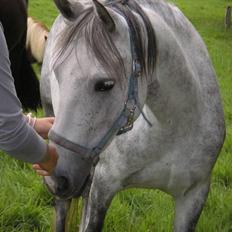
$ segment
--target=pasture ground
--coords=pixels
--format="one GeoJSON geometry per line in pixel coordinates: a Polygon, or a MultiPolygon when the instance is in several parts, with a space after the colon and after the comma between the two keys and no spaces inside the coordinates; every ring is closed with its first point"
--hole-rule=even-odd
{"type": "MultiPolygon", "coordinates": [[[[226,32],[223,23],[225,11],[225,7],[232,4],[232,0],[210,0],[206,1],[198,0],[173,0],[179,6],[195,26],[203,38],[207,45],[218,76],[219,83],[223,100],[227,129],[227,138],[224,146],[213,172],[211,189],[208,200],[201,217],[197,228],[197,232],[232,232],[232,107],[231,103],[232,99],[232,28],[226,32]]],[[[29,165],[12,159],[1,152],[0,159],[0,232],[48,232],[52,230],[53,204],[52,198],[43,186],[41,178],[36,176],[29,165]]],[[[106,219],[104,230],[106,232],[119,231],[128,232],[149,232],[153,231],[162,232],[168,232],[172,230],[173,208],[174,204],[171,197],[159,191],[149,190],[135,190],[134,189],[119,193],[114,199],[106,219]]],[[[55,7],[52,0],[30,0],[29,14],[42,21],[49,27],[50,27],[57,14],[55,7]]]]}

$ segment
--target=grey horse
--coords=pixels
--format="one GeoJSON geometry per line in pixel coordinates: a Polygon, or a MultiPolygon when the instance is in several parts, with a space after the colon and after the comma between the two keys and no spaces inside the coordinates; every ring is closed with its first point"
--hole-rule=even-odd
{"type": "Polygon", "coordinates": [[[209,191],[211,173],[224,141],[225,133],[224,118],[216,76],[204,43],[192,25],[177,7],[162,0],[111,0],[106,1],[88,0],[54,0],[61,13],[54,22],[47,43],[42,70],[41,89],[44,109],[47,115],[55,115],[56,119],[49,136],[50,140],[56,147],[59,154],[59,161],[53,175],[45,178],[45,183],[57,199],[56,212],[57,212],[56,231],[64,231],[64,223],[70,200],[75,197],[83,196],[84,202],[80,231],[91,232],[101,231],[107,210],[115,194],[119,191],[130,187],[159,189],[173,196],[175,203],[174,231],[179,232],[194,231],[209,191]]]}

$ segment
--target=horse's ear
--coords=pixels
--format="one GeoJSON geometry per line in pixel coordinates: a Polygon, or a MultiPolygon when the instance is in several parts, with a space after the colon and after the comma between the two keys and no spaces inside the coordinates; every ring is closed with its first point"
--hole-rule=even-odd
{"type": "Polygon", "coordinates": [[[105,7],[100,3],[96,0],[93,0],[93,1],[95,8],[97,14],[104,24],[109,32],[114,32],[115,30],[115,25],[114,21],[110,15],[105,7]]]}
{"type": "Polygon", "coordinates": [[[82,4],[78,2],[71,2],[67,0],[54,0],[55,3],[60,12],[66,19],[71,20],[71,21],[76,19],[80,14],[83,10],[84,8],[82,4]]]}

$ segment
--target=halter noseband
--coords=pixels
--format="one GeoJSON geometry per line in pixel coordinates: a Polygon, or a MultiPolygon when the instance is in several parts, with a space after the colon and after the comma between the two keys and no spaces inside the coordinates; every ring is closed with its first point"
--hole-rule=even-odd
{"type": "MultiPolygon", "coordinates": [[[[138,61],[138,57],[136,51],[134,43],[135,33],[131,28],[128,21],[129,28],[130,42],[131,46],[132,60],[132,72],[129,78],[128,85],[128,93],[123,110],[111,127],[96,146],[92,148],[88,148],[72,142],[58,134],[52,129],[49,133],[49,139],[55,143],[71,151],[80,155],[85,159],[92,159],[94,167],[98,162],[100,153],[102,152],[108,143],[115,134],[120,135],[125,133],[129,131],[133,128],[134,120],[134,116],[136,108],[138,109],[147,123],[151,126],[153,126],[146,117],[143,112],[138,101],[138,79],[141,75],[141,65],[138,61]]],[[[119,11],[120,15],[122,13],[119,11]]]]}

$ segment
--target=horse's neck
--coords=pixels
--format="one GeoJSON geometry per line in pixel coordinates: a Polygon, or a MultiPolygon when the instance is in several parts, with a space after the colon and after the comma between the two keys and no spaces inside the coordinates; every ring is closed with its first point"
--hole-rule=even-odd
{"type": "MultiPolygon", "coordinates": [[[[200,90],[198,76],[195,69],[195,60],[191,56],[191,45],[186,49],[186,39],[184,34],[180,35],[177,34],[178,29],[181,32],[187,31],[195,36],[193,27],[189,24],[185,17],[181,16],[185,22],[181,25],[175,25],[180,27],[180,29],[173,27],[174,25],[168,25],[166,20],[159,15],[152,11],[146,10],[153,24],[155,32],[156,32],[158,56],[154,75],[152,81],[149,85],[148,90],[147,104],[150,108],[158,120],[164,123],[170,121],[170,118],[178,120],[181,116],[182,112],[190,111],[197,111],[197,101],[198,91],[200,90]],[[185,24],[186,22],[186,27],[188,26],[191,28],[185,28],[185,24]]],[[[194,42],[195,42],[197,46],[198,41],[198,37],[194,42]]],[[[202,47],[202,44],[198,45],[202,47]]],[[[175,16],[173,12],[173,17],[175,16]]],[[[201,43],[200,39],[199,43],[201,43]]]]}

